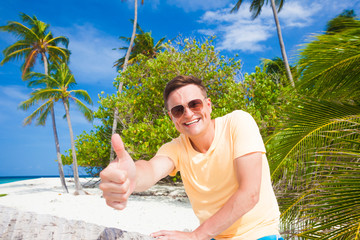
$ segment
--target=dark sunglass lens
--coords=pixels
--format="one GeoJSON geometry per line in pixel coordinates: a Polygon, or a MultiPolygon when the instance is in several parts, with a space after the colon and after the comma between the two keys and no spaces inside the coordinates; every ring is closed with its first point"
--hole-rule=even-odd
{"type": "Polygon", "coordinates": [[[182,116],[184,112],[184,107],[181,105],[180,105],[173,107],[171,110],[171,114],[176,118],[178,118],[182,116]]]}
{"type": "Polygon", "coordinates": [[[202,109],[203,105],[203,101],[200,99],[197,99],[193,100],[188,103],[188,107],[193,111],[200,111],[202,109]]]}

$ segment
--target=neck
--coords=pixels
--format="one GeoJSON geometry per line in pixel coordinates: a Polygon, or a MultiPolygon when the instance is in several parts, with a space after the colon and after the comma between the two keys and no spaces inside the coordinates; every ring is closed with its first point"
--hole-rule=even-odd
{"type": "Polygon", "coordinates": [[[193,137],[189,137],[192,147],[197,151],[201,153],[206,153],[210,147],[213,141],[215,134],[215,121],[216,120],[212,119],[210,125],[207,132],[202,135],[193,137]]]}

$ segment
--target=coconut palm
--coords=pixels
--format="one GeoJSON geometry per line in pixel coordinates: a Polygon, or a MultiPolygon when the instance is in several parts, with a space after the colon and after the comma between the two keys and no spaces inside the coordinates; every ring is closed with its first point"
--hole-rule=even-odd
{"type": "MultiPolygon", "coordinates": [[[[63,169],[63,165],[61,157],[59,141],[57,131],[55,118],[54,107],[54,102],[52,99],[48,99],[50,100],[43,102],[40,107],[39,107],[29,116],[24,120],[24,124],[25,126],[31,124],[34,119],[37,119],[36,122],[37,125],[45,125],[47,118],[49,114],[51,115],[53,132],[54,136],[57,155],[58,168],[61,182],[64,193],[68,193],[68,189],[66,185],[64,173],[63,169]]],[[[38,99],[34,98],[31,98],[31,103],[27,103],[27,101],[21,103],[19,107],[24,110],[27,110],[29,107],[34,105],[38,103],[38,99]]]]}
{"type": "Polygon", "coordinates": [[[317,36],[314,41],[307,44],[300,54],[299,64],[302,70],[297,88],[299,93],[303,94],[303,101],[297,103],[297,108],[291,111],[284,129],[273,136],[268,143],[269,160],[272,166],[272,177],[277,190],[285,231],[291,236],[310,239],[359,239],[360,207],[360,103],[360,70],[359,66],[360,56],[360,28],[345,28],[336,33],[317,36]]]}
{"type": "MultiPolygon", "coordinates": [[[[285,66],[283,61],[280,57],[276,57],[272,59],[262,59],[262,64],[264,67],[265,71],[273,80],[277,84],[281,84],[284,86],[288,85],[288,83],[286,71],[285,66]]],[[[298,78],[297,73],[297,67],[295,66],[290,66],[293,78],[296,79],[298,78]]]]}
{"type": "Polygon", "coordinates": [[[359,28],[360,23],[356,19],[356,15],[354,11],[355,10],[344,10],[341,14],[328,22],[326,29],[326,33],[328,34],[332,34],[341,32],[348,29],[355,28],[359,28]]]}
{"type": "Polygon", "coordinates": [[[25,119],[25,123],[29,122],[37,116],[40,116],[41,121],[49,109],[53,109],[54,102],[61,101],[64,107],[70,135],[73,160],[73,168],[75,185],[76,189],[75,194],[84,194],[79,178],[75,147],[72,127],[69,109],[70,101],[74,102],[82,113],[84,114],[85,118],[90,122],[93,118],[93,113],[80,99],[84,100],[87,104],[92,104],[91,98],[85,90],[71,90],[76,84],[74,77],[65,63],[62,63],[54,72],[49,75],[38,73],[32,73],[30,77],[34,80],[29,81],[29,87],[39,86],[43,88],[35,89],[31,94],[31,98],[25,101],[21,104],[21,108],[25,110],[39,101],[44,101],[44,104],[33,112],[30,116],[25,119]]]}
{"type": "MultiPolygon", "coordinates": [[[[292,86],[295,87],[295,84],[293,79],[288,61],[286,52],[285,47],[282,36],[281,29],[279,21],[277,14],[278,11],[280,11],[283,5],[285,0],[270,0],[275,22],[276,24],[278,37],[282,55],[286,70],[287,76],[292,86]],[[278,10],[275,10],[277,6],[278,10]]],[[[252,18],[254,19],[260,15],[263,6],[265,2],[264,0],[252,0],[252,2],[250,6],[250,12],[252,12],[252,18]]],[[[243,2],[243,0],[238,0],[231,12],[237,12],[243,2]]],[[[266,3],[268,3],[268,0],[266,0],[266,3]]]]}
{"type": "MultiPolygon", "coordinates": [[[[136,32],[137,20],[137,0],[134,0],[134,18],[133,29],[131,38],[129,46],[125,57],[123,66],[122,71],[123,73],[126,69],[128,64],[128,62],[132,48],[136,32]]],[[[112,131],[112,135],[115,134],[117,128],[118,118],[118,114],[119,112],[117,107],[114,107],[114,113],[112,131]]],[[[110,160],[111,162],[114,158],[114,153],[112,143],[110,140],[111,147],[110,154],[110,160]]],[[[121,81],[119,84],[117,93],[119,94],[122,92],[122,88],[123,84],[121,81]]],[[[141,4],[143,4],[145,0],[141,0],[141,4]]],[[[121,0],[124,1],[126,0],[121,0]]]]}
{"type": "MultiPolygon", "coordinates": [[[[144,32],[139,25],[138,23],[137,26],[137,32],[135,36],[134,43],[128,62],[128,64],[133,64],[136,60],[138,55],[141,54],[149,58],[155,58],[158,53],[163,49],[162,43],[164,42],[165,38],[165,37],[161,38],[156,44],[154,44],[154,40],[151,35],[151,32],[144,32]]],[[[125,56],[116,61],[114,65],[114,67],[116,67],[118,71],[123,67],[125,59],[125,56]]],[[[124,41],[129,42],[131,41],[131,38],[127,37],[120,37],[120,39],[124,41]]],[[[124,50],[128,48],[126,47],[117,48],[120,50],[124,50]]],[[[133,20],[130,21],[133,22],[133,20]]]]}
{"type": "Polygon", "coordinates": [[[48,62],[50,57],[52,61],[62,62],[63,61],[67,61],[70,54],[69,50],[66,49],[69,42],[67,38],[62,36],[57,37],[53,37],[52,33],[47,29],[51,26],[37,19],[36,16],[31,17],[21,12],[20,17],[24,23],[13,21],[9,21],[7,25],[0,27],[0,30],[9,32],[18,37],[19,40],[5,49],[3,53],[5,57],[0,63],[1,65],[12,60],[25,60],[22,66],[23,78],[27,72],[32,69],[39,55],[44,64],[45,74],[48,72],[48,62]],[[61,42],[66,48],[58,47],[61,42]],[[24,24],[28,24],[28,26],[24,25],[24,24]]]}
{"type": "MultiPolygon", "coordinates": [[[[22,66],[22,76],[25,77],[26,73],[33,67],[39,56],[44,64],[44,73],[48,75],[48,63],[49,59],[53,61],[67,61],[70,54],[69,50],[66,49],[68,45],[68,39],[62,36],[58,37],[55,37],[48,31],[49,25],[37,19],[36,16],[31,17],[21,12],[20,16],[23,22],[21,23],[14,21],[9,21],[6,26],[1,26],[0,30],[9,32],[16,36],[19,40],[5,49],[3,53],[5,57],[0,63],[1,65],[12,60],[22,60],[25,62],[22,66]],[[66,48],[58,47],[61,42],[66,48]]],[[[41,107],[47,109],[46,114],[40,117],[38,124],[44,124],[48,113],[50,113],[52,117],[52,123],[56,149],[60,179],[64,192],[68,192],[65,180],[61,158],[59,142],[56,127],[54,110],[52,109],[53,103],[49,103],[41,107]]]]}

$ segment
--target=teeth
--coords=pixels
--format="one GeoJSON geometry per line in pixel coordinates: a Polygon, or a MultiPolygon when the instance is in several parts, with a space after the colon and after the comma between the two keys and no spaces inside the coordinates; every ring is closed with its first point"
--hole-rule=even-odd
{"type": "Polygon", "coordinates": [[[197,119],[190,122],[184,124],[186,125],[190,125],[195,123],[199,121],[199,119],[197,119]]]}

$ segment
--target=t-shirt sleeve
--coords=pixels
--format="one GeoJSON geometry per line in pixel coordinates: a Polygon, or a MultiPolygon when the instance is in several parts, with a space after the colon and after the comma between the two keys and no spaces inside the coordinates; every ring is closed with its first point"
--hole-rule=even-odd
{"type": "Polygon", "coordinates": [[[252,152],[261,152],[265,153],[266,152],[264,144],[258,127],[254,119],[248,112],[240,111],[234,111],[231,117],[231,121],[232,135],[234,143],[234,157],[237,158],[252,152]]]}
{"type": "Polygon", "coordinates": [[[170,158],[173,162],[175,166],[174,170],[168,175],[172,176],[175,176],[176,174],[179,170],[178,168],[179,164],[178,148],[177,143],[178,143],[177,139],[172,140],[172,141],[165,144],[160,147],[156,154],[156,156],[165,156],[170,158]]]}

